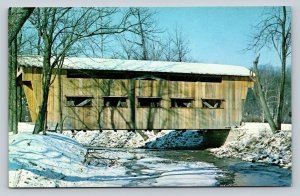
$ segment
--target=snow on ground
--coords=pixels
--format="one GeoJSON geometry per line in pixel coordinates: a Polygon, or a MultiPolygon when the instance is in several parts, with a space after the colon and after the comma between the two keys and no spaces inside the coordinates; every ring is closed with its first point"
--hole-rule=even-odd
{"type": "Polygon", "coordinates": [[[18,125],[18,132],[28,132],[32,133],[34,129],[35,124],[31,122],[19,122],[18,125]]]}
{"type": "MultiPolygon", "coordinates": [[[[74,131],[73,133],[70,131],[64,131],[63,134],[75,139],[76,140],[80,143],[86,146],[108,147],[142,147],[144,144],[144,140],[142,136],[133,132],[123,131],[125,130],[117,130],[119,131],[115,132],[112,130],[104,130],[101,132],[96,130],[90,131],[89,130],[85,132],[83,131],[74,131]]],[[[154,137],[150,134],[147,135],[151,138],[154,137]]]]}
{"type": "Polygon", "coordinates": [[[268,124],[266,123],[246,123],[246,124],[238,128],[231,130],[229,135],[224,145],[219,148],[211,149],[210,150],[213,154],[220,158],[226,157],[237,158],[241,159],[245,161],[256,162],[263,162],[278,165],[285,168],[292,168],[292,153],[291,149],[292,143],[292,131],[291,133],[292,125],[290,124],[282,124],[282,130],[275,134],[272,133],[268,124]]]}
{"type": "MultiPolygon", "coordinates": [[[[182,131],[162,130],[161,132],[147,131],[142,132],[146,138],[136,132],[118,131],[83,131],[77,132],[65,131],[64,135],[53,133],[45,135],[31,135],[34,125],[29,123],[19,123],[19,134],[9,136],[9,187],[98,187],[141,186],[214,186],[218,183],[216,179],[222,173],[214,165],[200,162],[177,162],[152,156],[146,153],[133,153],[129,149],[101,150],[97,152],[88,154],[84,146],[123,147],[136,148],[140,147],[153,148],[182,148],[200,144],[203,138],[194,130],[182,131]]],[[[246,123],[242,126],[231,130],[227,140],[222,147],[209,150],[218,157],[231,157],[253,162],[266,162],[288,168],[292,167],[291,138],[291,125],[283,125],[283,130],[273,136],[267,123],[246,123]]]]}
{"type": "MultiPolygon", "coordinates": [[[[255,132],[257,133],[262,131],[271,132],[271,131],[270,127],[268,123],[260,123],[250,122],[246,122],[248,123],[244,123],[241,127],[237,128],[240,130],[247,130],[249,132],[255,132]]],[[[292,130],[292,125],[290,124],[282,124],[282,125],[281,129],[284,130],[292,130]]]]}
{"type": "Polygon", "coordinates": [[[143,148],[166,149],[176,149],[199,147],[203,141],[203,137],[198,131],[192,130],[181,131],[169,130],[163,130],[159,132],[151,131],[140,131],[147,138],[145,139],[139,132],[129,132],[125,130],[117,130],[117,132],[110,130],[103,130],[102,132],[94,130],[92,131],[74,131],[73,133],[70,131],[64,131],[63,134],[72,138],[73,138],[85,146],[106,147],[114,147],[123,148],[121,147],[130,148],[143,148]]]}
{"type": "MultiPolygon", "coordinates": [[[[104,179],[109,180],[113,176],[124,175],[125,171],[124,168],[110,167],[88,167],[84,164],[86,152],[86,149],[76,141],[60,134],[50,133],[46,135],[34,135],[30,133],[21,133],[19,134],[9,136],[9,187],[54,187],[93,186],[99,186],[99,183],[94,183],[98,179],[104,179]]],[[[102,186],[118,186],[122,185],[122,182],[112,181],[107,185],[104,180],[102,186]]]]}
{"type": "MultiPolygon", "coordinates": [[[[68,131],[64,131],[63,134],[73,138],[85,146],[105,147],[130,148],[174,149],[195,148],[200,147],[204,137],[195,130],[177,131],[179,130],[163,130],[159,132],[151,131],[140,131],[146,138],[142,136],[139,132],[129,132],[125,130],[117,130],[117,132],[110,130],[103,130],[102,132],[95,130],[91,131],[87,130],[88,131],[73,131],[75,132],[68,131]]],[[[263,132],[271,133],[268,123],[246,123],[237,129],[232,129],[228,137],[227,142],[232,140],[236,140],[237,135],[244,131],[248,135],[257,136],[263,132]]],[[[291,124],[283,124],[282,129],[285,130],[291,130],[291,124]]]]}
{"type": "Polygon", "coordinates": [[[179,161],[175,162],[167,159],[163,159],[144,153],[133,153],[125,149],[105,150],[101,150],[96,153],[87,154],[87,150],[74,139],[55,133],[47,133],[47,135],[34,135],[26,131],[18,134],[9,136],[9,187],[109,187],[132,186],[214,186],[218,185],[216,178],[222,175],[220,171],[211,164],[199,162],[185,162],[179,161]]]}
{"type": "Polygon", "coordinates": [[[146,141],[145,146],[143,147],[147,148],[164,149],[187,148],[191,148],[195,147],[196,148],[200,146],[203,141],[203,136],[199,134],[200,133],[196,130],[188,130],[184,131],[170,131],[162,136],[146,141]]]}

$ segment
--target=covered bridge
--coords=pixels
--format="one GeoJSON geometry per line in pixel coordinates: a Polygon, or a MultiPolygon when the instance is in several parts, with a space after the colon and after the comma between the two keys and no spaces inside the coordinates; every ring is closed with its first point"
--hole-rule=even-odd
{"type": "MultiPolygon", "coordinates": [[[[250,70],[244,67],[228,65],[174,62],[127,60],[70,57],[65,59],[61,72],[62,119],[64,129],[86,130],[97,129],[155,130],[168,129],[182,130],[191,129],[207,130],[208,129],[217,130],[239,125],[242,118],[242,112],[248,89],[254,85],[250,77],[250,70]]],[[[18,75],[20,83],[23,87],[27,100],[32,120],[36,121],[42,94],[42,57],[19,57],[18,62],[18,75]]],[[[49,129],[54,129],[60,121],[59,108],[59,88],[58,77],[54,77],[58,70],[54,69],[52,78],[54,79],[49,91],[47,123],[49,129]]]]}

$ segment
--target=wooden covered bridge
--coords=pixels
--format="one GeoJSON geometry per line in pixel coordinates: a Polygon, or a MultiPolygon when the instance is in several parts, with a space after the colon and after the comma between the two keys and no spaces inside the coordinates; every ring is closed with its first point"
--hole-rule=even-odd
{"type": "MultiPolygon", "coordinates": [[[[106,129],[121,130],[160,130],[165,129],[184,130],[188,129],[209,130],[222,130],[241,124],[242,112],[246,97],[248,88],[252,87],[253,83],[250,78],[250,70],[244,67],[228,65],[193,63],[149,61],[70,57],[65,59],[61,72],[61,84],[62,116],[64,129],[81,130],[106,129]]],[[[18,75],[20,83],[23,87],[27,99],[32,121],[36,121],[38,111],[42,98],[42,57],[20,57],[18,61],[19,68],[18,75]]],[[[59,108],[59,86],[58,77],[54,77],[58,70],[54,69],[52,78],[54,79],[49,92],[47,123],[49,129],[54,129],[60,121],[59,108]]]]}

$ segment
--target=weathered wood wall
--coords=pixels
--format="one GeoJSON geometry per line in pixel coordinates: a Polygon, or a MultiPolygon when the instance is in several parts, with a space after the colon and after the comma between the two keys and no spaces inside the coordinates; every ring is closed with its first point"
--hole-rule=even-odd
{"type": "MultiPolygon", "coordinates": [[[[104,79],[94,78],[67,78],[67,70],[62,70],[62,91],[64,128],[67,129],[164,129],[224,129],[225,127],[237,125],[241,122],[243,105],[246,98],[248,88],[252,86],[252,82],[246,77],[230,76],[222,76],[222,82],[194,82],[159,80],[104,79]],[[89,96],[93,97],[92,106],[80,107],[71,107],[66,105],[66,96],[89,96]],[[103,96],[127,96],[127,108],[115,107],[104,107],[103,96]],[[161,97],[161,107],[157,108],[145,108],[137,106],[137,97],[161,97]],[[193,108],[171,108],[171,98],[193,98],[193,108]],[[210,99],[224,99],[223,108],[211,109],[203,108],[201,100],[205,98],[210,99]],[[133,99],[129,98],[133,95],[133,99]]],[[[29,68],[25,67],[23,71],[22,77],[25,95],[26,95],[32,120],[35,121],[37,116],[39,106],[41,102],[42,90],[42,77],[40,68],[29,68]]],[[[48,104],[48,127],[53,128],[59,122],[58,85],[58,78],[56,77],[50,89],[48,104]]]]}

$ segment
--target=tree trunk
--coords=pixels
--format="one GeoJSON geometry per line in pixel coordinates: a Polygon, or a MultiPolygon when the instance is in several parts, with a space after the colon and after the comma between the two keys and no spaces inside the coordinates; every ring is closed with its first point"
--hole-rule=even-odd
{"type": "Polygon", "coordinates": [[[10,59],[9,66],[9,131],[11,131],[15,134],[19,133],[17,128],[18,128],[17,101],[17,85],[16,81],[17,71],[17,39],[14,39],[12,43],[9,47],[10,56],[9,61],[10,59]]]}
{"type": "Polygon", "coordinates": [[[21,109],[23,109],[22,98],[22,86],[18,86],[17,89],[17,105],[18,111],[17,109],[18,116],[17,118],[19,119],[17,120],[18,122],[22,121],[23,110],[21,109]]]}
{"type": "Polygon", "coordinates": [[[276,133],[277,129],[278,130],[272,117],[266,102],[266,100],[264,96],[263,90],[262,89],[260,80],[259,75],[258,69],[257,67],[259,59],[259,56],[258,56],[253,63],[254,69],[254,71],[256,79],[255,91],[256,91],[258,96],[263,110],[265,114],[265,117],[267,120],[273,133],[276,133]]]}
{"type": "Polygon", "coordinates": [[[58,89],[59,87],[58,91],[59,91],[58,95],[59,101],[58,100],[59,104],[59,116],[60,124],[59,122],[60,128],[60,133],[62,133],[63,129],[63,119],[62,104],[62,91],[61,76],[61,68],[58,68],[58,73],[57,71],[58,77],[58,89]]]}
{"type": "MultiPolygon", "coordinates": [[[[23,94],[23,88],[21,84],[20,83],[17,87],[17,105],[18,111],[17,111],[18,113],[17,122],[21,122],[22,121],[23,111],[23,103],[22,98],[24,97],[23,94]]],[[[21,53],[22,34],[21,30],[18,35],[17,48],[17,54],[19,54],[21,53]]],[[[16,64],[16,68],[18,67],[16,64]]],[[[17,56],[16,54],[16,59],[17,57],[17,56]]]]}
{"type": "Polygon", "coordinates": [[[9,24],[8,33],[8,43],[10,44],[16,39],[18,32],[19,32],[26,21],[32,13],[34,10],[34,8],[10,8],[9,11],[9,21],[8,26],[9,24]],[[10,9],[19,9],[14,11],[13,11],[10,9]]]}
{"type": "MultiPolygon", "coordinates": [[[[40,28],[37,29],[38,34],[37,49],[37,55],[40,55],[41,53],[41,45],[42,33],[42,29],[40,28]]],[[[37,26],[40,27],[41,23],[41,12],[40,8],[36,8],[37,10],[37,26]]]]}
{"type": "Polygon", "coordinates": [[[50,60],[51,58],[51,45],[48,43],[50,39],[46,38],[43,40],[47,43],[44,44],[47,46],[49,46],[44,48],[44,53],[43,68],[43,72],[42,91],[42,100],[41,104],[34,129],[33,134],[37,134],[45,130],[46,124],[45,126],[46,120],[47,108],[48,98],[51,80],[52,69],[50,60]]]}
{"type": "Polygon", "coordinates": [[[143,55],[142,60],[148,60],[148,52],[146,46],[146,42],[144,32],[144,30],[142,25],[143,25],[142,23],[139,9],[137,9],[138,22],[140,31],[141,44],[143,55]]]}
{"type": "Polygon", "coordinates": [[[135,79],[131,79],[130,82],[130,92],[129,96],[130,108],[130,114],[131,124],[131,128],[135,130],[136,128],[136,127],[135,106],[136,102],[135,104],[135,79]]]}
{"type": "Polygon", "coordinates": [[[23,25],[31,14],[33,12],[34,8],[9,8],[8,15],[8,34],[9,56],[9,131],[11,131],[15,134],[19,133],[18,132],[18,126],[17,103],[17,82],[16,78],[17,74],[17,53],[18,49],[17,44],[17,36],[23,25]]]}
{"type": "Polygon", "coordinates": [[[36,122],[34,129],[34,130],[33,134],[37,134],[43,131],[44,131],[46,120],[47,107],[48,97],[49,92],[50,84],[51,75],[45,75],[45,82],[43,82],[42,100],[41,106],[39,107],[39,111],[36,122]]]}
{"type": "Polygon", "coordinates": [[[279,98],[277,110],[276,126],[278,130],[281,130],[282,116],[283,107],[284,101],[284,90],[286,77],[285,72],[286,74],[286,57],[287,53],[286,44],[286,31],[285,27],[286,23],[286,8],[287,7],[283,6],[283,17],[281,25],[282,30],[281,35],[281,78],[279,92],[279,98]]]}
{"type": "Polygon", "coordinates": [[[8,96],[9,104],[9,112],[8,110],[9,114],[8,119],[9,128],[9,132],[13,131],[13,126],[12,128],[13,122],[13,116],[12,118],[13,110],[13,105],[11,97],[12,97],[12,81],[13,77],[12,72],[13,68],[12,67],[12,57],[13,59],[12,50],[12,46],[13,45],[9,44],[9,64],[8,68],[9,74],[9,98],[8,96]]]}

